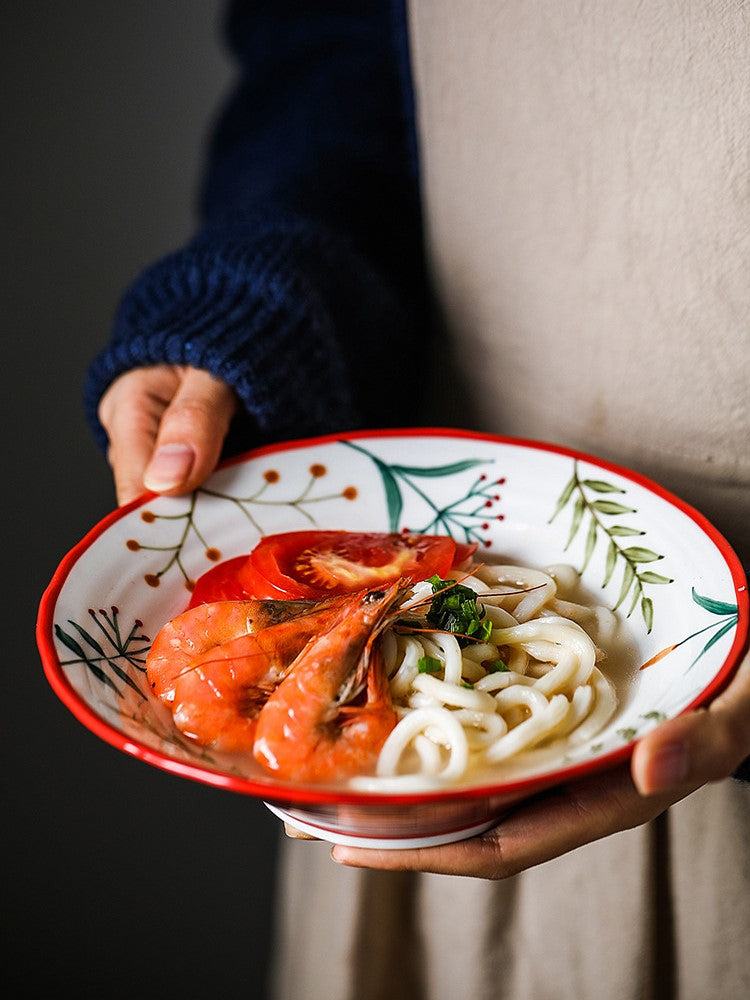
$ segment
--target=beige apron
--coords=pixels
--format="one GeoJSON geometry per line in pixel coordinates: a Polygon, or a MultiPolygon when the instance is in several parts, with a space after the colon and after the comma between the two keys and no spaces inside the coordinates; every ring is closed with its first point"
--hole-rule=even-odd
{"type": "MultiPolygon", "coordinates": [[[[428,236],[435,282],[466,396],[455,393],[455,374],[447,358],[439,382],[446,399],[459,400],[457,421],[493,432],[560,442],[636,468],[684,497],[713,519],[747,564],[750,551],[750,7],[739,0],[621,0],[413,0],[410,17],[428,236]]],[[[345,870],[329,862],[327,845],[290,841],[285,848],[276,981],[279,1000],[507,998],[511,1000],[670,1000],[742,1000],[750,995],[750,787],[728,780],[700,790],[649,826],[608,838],[504,882],[345,870]]]]}

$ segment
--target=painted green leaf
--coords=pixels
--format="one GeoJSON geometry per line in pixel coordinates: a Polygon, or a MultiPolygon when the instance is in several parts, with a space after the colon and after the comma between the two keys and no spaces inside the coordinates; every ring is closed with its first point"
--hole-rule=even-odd
{"type": "Polygon", "coordinates": [[[606,529],[611,536],[618,536],[622,537],[627,536],[639,536],[647,533],[643,530],[622,525],[615,525],[606,529]]]}
{"type": "MultiPolygon", "coordinates": [[[[118,620],[118,615],[113,613],[111,616],[108,612],[100,609],[100,613],[109,626],[111,627],[116,641],[114,644],[122,648],[122,638],[120,632],[118,620]]],[[[209,545],[201,538],[200,533],[197,532],[198,536],[206,547],[209,545]]]]}
{"type": "Polygon", "coordinates": [[[627,562],[625,565],[620,593],[617,601],[614,607],[614,611],[621,605],[627,594],[635,578],[635,571],[631,563],[627,562]]]}
{"type": "Polygon", "coordinates": [[[651,599],[647,597],[643,597],[641,603],[641,609],[644,621],[648,632],[651,632],[653,625],[653,603],[651,599]]]}
{"type": "Polygon", "coordinates": [[[105,654],[102,647],[88,632],[75,622],[69,620],[69,624],[73,626],[77,630],[79,634],[99,655],[104,656],[105,654]]]}
{"type": "Polygon", "coordinates": [[[446,465],[440,466],[426,467],[399,465],[391,465],[390,469],[394,472],[398,473],[424,477],[439,477],[459,473],[475,467],[481,464],[487,464],[488,460],[474,459],[460,461],[446,465]]]}
{"type": "Polygon", "coordinates": [[[672,583],[673,579],[661,575],[650,571],[646,571],[641,574],[640,578],[642,583],[662,585],[672,583]]]}
{"type": "Polygon", "coordinates": [[[57,637],[65,646],[78,656],[85,660],[86,655],[83,649],[76,640],[63,630],[59,625],[55,625],[54,630],[57,637]]]}
{"type": "Polygon", "coordinates": [[[567,549],[573,540],[580,526],[584,511],[585,511],[585,502],[580,496],[576,501],[574,507],[570,531],[565,547],[567,549]]]}
{"type": "Polygon", "coordinates": [[[637,727],[626,727],[617,730],[617,735],[621,737],[623,740],[628,741],[634,739],[637,733],[637,727]]]}
{"type": "Polygon", "coordinates": [[[602,500],[596,500],[591,503],[591,507],[603,514],[609,515],[629,513],[634,513],[636,509],[625,506],[614,501],[602,500]]]}
{"type": "Polygon", "coordinates": [[[693,600],[701,607],[713,614],[721,616],[732,614],[733,615],[738,613],[738,605],[725,602],[699,595],[693,586],[692,591],[693,600]]]}
{"type": "Polygon", "coordinates": [[[638,603],[639,598],[642,594],[642,589],[640,585],[633,588],[632,599],[626,614],[626,617],[630,617],[638,603]]]}
{"type": "Polygon", "coordinates": [[[610,493],[614,492],[621,493],[627,492],[622,488],[600,480],[587,479],[583,481],[583,485],[599,493],[610,493]]]}
{"type": "Polygon", "coordinates": [[[576,475],[573,476],[566,485],[557,501],[555,509],[550,518],[550,523],[556,516],[562,510],[569,500],[577,483],[576,475]]]}
{"type": "MultiPolygon", "coordinates": [[[[62,643],[79,657],[93,675],[103,684],[113,690],[119,698],[123,695],[100,665],[92,661],[77,641],[57,624],[54,632],[62,643]]],[[[146,698],[135,682],[119,665],[113,657],[107,657],[99,643],[92,638],[87,631],[70,619],[69,624],[75,628],[79,633],[100,654],[117,677],[134,690],[142,699],[146,698]]]]}
{"type": "Polygon", "coordinates": [[[617,561],[618,549],[616,545],[613,541],[610,541],[606,558],[605,573],[602,585],[603,588],[607,586],[611,578],[617,561]]]}
{"type": "Polygon", "coordinates": [[[141,672],[145,672],[146,655],[151,647],[149,645],[142,648],[130,651],[123,651],[123,655],[129,664],[141,672]]]}
{"type": "MultiPolygon", "coordinates": [[[[82,648],[75,639],[62,629],[59,625],[55,625],[54,631],[59,640],[69,649],[77,655],[86,666],[89,671],[102,683],[113,690],[118,697],[121,697],[121,693],[108,675],[96,664],[89,659],[82,648]]],[[[76,625],[71,620],[70,625],[76,625]]]]}
{"type": "Polygon", "coordinates": [[[623,555],[631,561],[639,563],[655,561],[664,557],[648,549],[640,547],[630,547],[623,550],[623,555]]]}
{"type": "Polygon", "coordinates": [[[692,666],[717,642],[737,625],[738,618],[732,618],[723,625],[717,631],[707,642],[701,651],[693,662],[692,666]]]}
{"type": "Polygon", "coordinates": [[[122,698],[122,693],[117,687],[111,679],[98,665],[87,659],[86,658],[85,662],[88,669],[97,679],[107,687],[114,691],[118,698],[122,698]]]}
{"type": "Polygon", "coordinates": [[[401,513],[403,505],[403,501],[398,483],[387,465],[379,460],[373,459],[382,479],[384,487],[389,515],[390,530],[394,532],[398,531],[401,513]]]}
{"type": "Polygon", "coordinates": [[[120,667],[114,659],[108,658],[107,662],[114,673],[128,686],[141,697],[145,701],[145,697],[138,686],[133,679],[129,676],[127,672],[120,667]]]}
{"type": "Polygon", "coordinates": [[[587,536],[584,557],[581,572],[585,570],[589,562],[595,548],[597,539],[597,524],[596,519],[592,516],[590,520],[587,536]]]}
{"type": "Polygon", "coordinates": [[[667,716],[664,712],[657,710],[652,710],[642,714],[641,717],[642,718],[649,721],[660,722],[667,720],[667,716]]]}

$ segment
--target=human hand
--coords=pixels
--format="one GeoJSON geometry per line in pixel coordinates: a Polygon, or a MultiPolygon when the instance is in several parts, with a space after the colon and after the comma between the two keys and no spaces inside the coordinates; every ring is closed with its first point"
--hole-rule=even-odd
{"type": "Polygon", "coordinates": [[[237,409],[236,395],[227,384],[204,371],[185,366],[156,365],[134,369],[117,378],[102,397],[99,408],[99,418],[109,437],[108,460],[113,470],[118,503],[122,505],[134,499],[146,489],[159,493],[174,494],[187,492],[198,486],[215,468],[232,417],[237,409]]]}
{"type": "Polygon", "coordinates": [[[750,658],[747,654],[728,688],[707,707],[665,722],[647,735],[637,746],[630,763],[550,791],[518,807],[492,829],[479,837],[443,846],[401,851],[385,851],[336,846],[332,850],[333,860],[347,865],[388,870],[410,870],[498,879],[505,878],[566,853],[592,841],[650,821],[674,803],[707,782],[728,777],[750,753],[750,658]]]}

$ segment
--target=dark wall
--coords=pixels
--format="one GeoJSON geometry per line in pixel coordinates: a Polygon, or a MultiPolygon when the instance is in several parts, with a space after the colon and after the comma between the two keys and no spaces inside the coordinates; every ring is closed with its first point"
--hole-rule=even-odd
{"type": "Polygon", "coordinates": [[[59,560],[115,503],[109,472],[83,421],[80,401],[83,372],[105,336],[121,290],[140,268],[187,237],[193,223],[193,201],[205,129],[231,77],[219,35],[220,4],[207,0],[78,0],[72,3],[6,0],[0,7],[2,254],[0,320],[2,331],[3,591],[3,811],[6,842],[3,854],[4,972],[13,996],[54,995],[65,982],[75,995],[109,998],[235,996],[261,997],[269,940],[277,824],[261,803],[172,777],[120,753],[94,737],[59,702],[44,678],[33,635],[38,601],[59,560]]]}

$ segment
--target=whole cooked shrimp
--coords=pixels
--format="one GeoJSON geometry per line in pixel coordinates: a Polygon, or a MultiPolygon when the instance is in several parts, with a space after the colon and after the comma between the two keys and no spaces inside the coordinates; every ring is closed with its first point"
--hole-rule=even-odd
{"type": "MultiPolygon", "coordinates": [[[[174,662],[170,666],[170,705],[176,727],[187,736],[204,746],[228,752],[252,750],[257,714],[303,646],[336,616],[338,603],[330,601],[304,608],[253,608],[254,618],[245,620],[255,631],[247,631],[226,639],[240,622],[242,609],[235,606],[251,602],[220,602],[208,616],[198,615],[191,617],[187,624],[210,622],[211,628],[202,633],[206,648],[197,655],[183,655],[178,674],[174,662]],[[285,614],[292,616],[261,628],[262,622],[275,620],[285,614]]],[[[256,602],[260,604],[292,604],[298,602],[256,602]]],[[[186,644],[179,647],[184,654],[186,644]]]]}
{"type": "Polygon", "coordinates": [[[360,592],[347,598],[329,628],[308,643],[259,713],[253,754],[263,766],[280,778],[313,782],[337,780],[372,769],[386,737],[395,726],[396,716],[391,701],[387,677],[376,639],[410,585],[408,581],[400,581],[384,591],[374,590],[360,592]]]}
{"type": "Polygon", "coordinates": [[[228,641],[250,634],[255,634],[270,626],[299,617],[313,611],[330,607],[332,602],[258,600],[241,601],[219,601],[193,607],[167,622],[156,635],[146,660],[146,671],[153,693],[168,705],[174,701],[174,685],[178,678],[190,669],[196,658],[228,641]]]}
{"type": "Polygon", "coordinates": [[[211,649],[193,661],[188,669],[174,681],[172,709],[174,723],[184,734],[202,745],[224,751],[248,751],[252,749],[257,718],[263,706],[305,644],[328,623],[331,611],[309,613],[252,634],[243,635],[211,649]]]}

